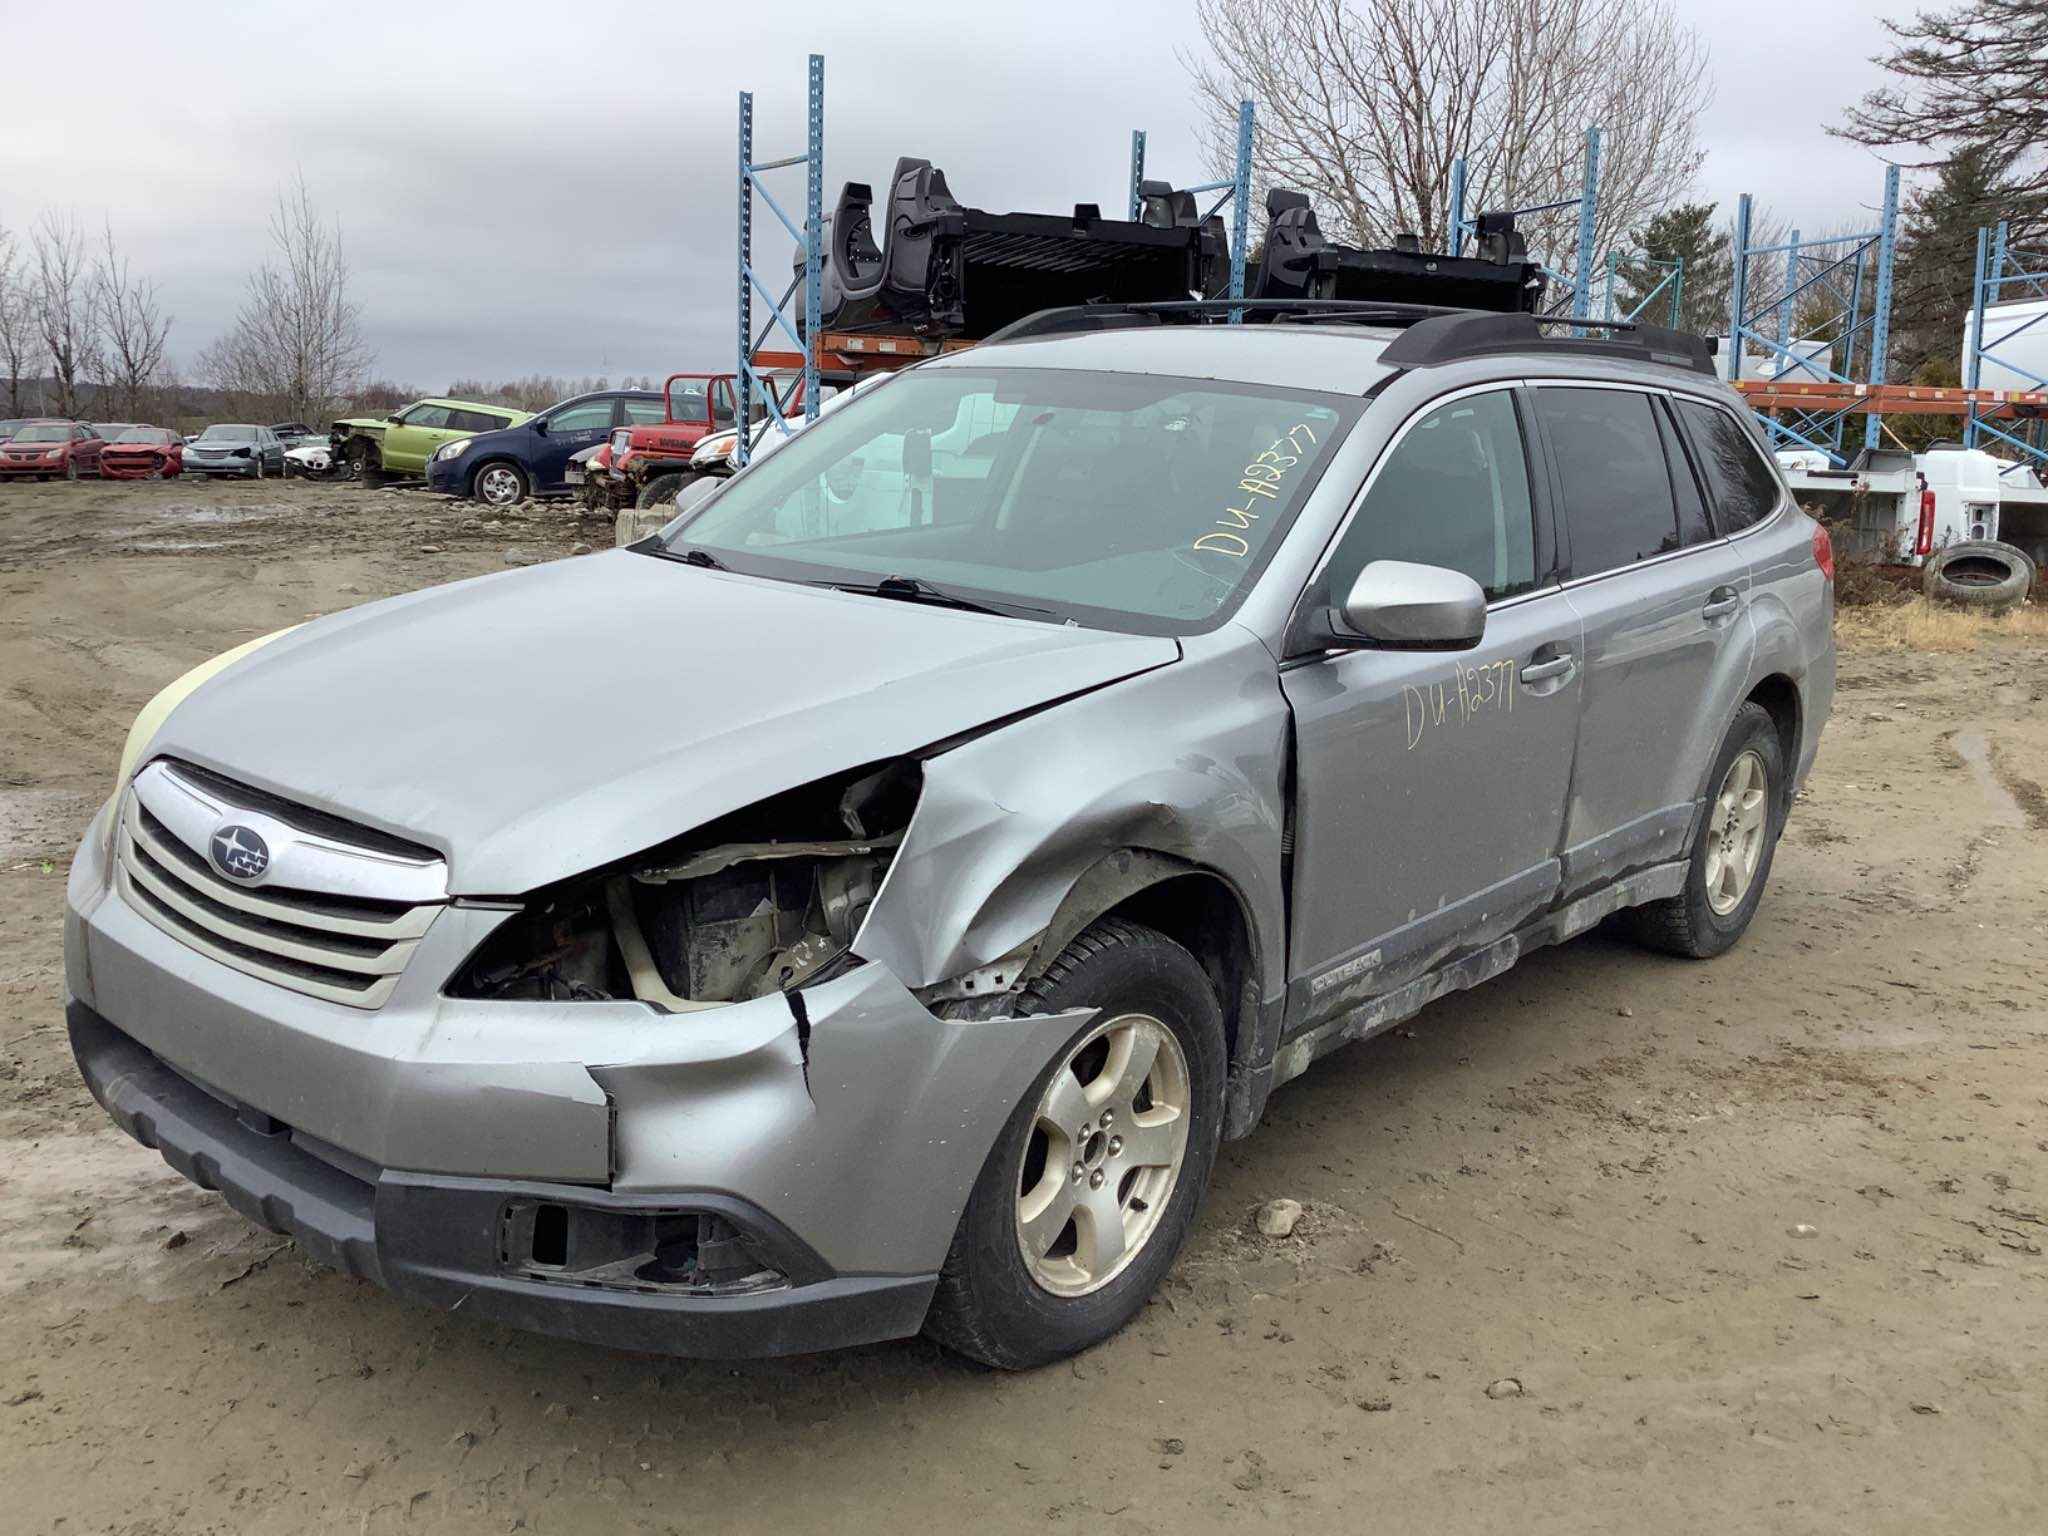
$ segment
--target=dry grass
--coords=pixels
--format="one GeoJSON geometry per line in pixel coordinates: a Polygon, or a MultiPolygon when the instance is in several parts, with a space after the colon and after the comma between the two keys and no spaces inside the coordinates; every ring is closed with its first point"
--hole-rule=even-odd
{"type": "Polygon", "coordinates": [[[1920,596],[1902,604],[1837,608],[1836,631],[1839,642],[1860,648],[1887,651],[1906,650],[1952,653],[1975,651],[1985,640],[2000,638],[2048,642],[2048,608],[2032,602],[1995,616],[1940,604],[1920,596]]]}

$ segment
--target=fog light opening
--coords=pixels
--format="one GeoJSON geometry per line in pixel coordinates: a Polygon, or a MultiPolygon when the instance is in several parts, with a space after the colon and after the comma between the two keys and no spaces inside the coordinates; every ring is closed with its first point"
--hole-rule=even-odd
{"type": "Polygon", "coordinates": [[[566,1265],[568,1256],[568,1221],[566,1207],[556,1204],[541,1204],[534,1209],[530,1255],[532,1264],[559,1269],[566,1265]]]}

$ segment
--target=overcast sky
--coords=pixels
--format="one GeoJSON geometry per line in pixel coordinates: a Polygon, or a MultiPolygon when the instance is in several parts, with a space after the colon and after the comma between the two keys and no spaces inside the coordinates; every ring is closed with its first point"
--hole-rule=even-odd
{"type": "MultiPolygon", "coordinates": [[[[380,375],[436,391],[460,377],[663,373],[728,363],[733,344],[736,91],[755,91],[758,157],[801,150],[806,52],[826,54],[826,205],[846,178],[881,183],[898,154],[936,161],[963,202],[998,209],[1061,210],[1081,200],[1122,207],[1131,128],[1147,129],[1151,172],[1184,182],[1198,178],[1191,93],[1176,51],[1200,48],[1190,0],[892,0],[881,7],[793,0],[741,6],[601,0],[375,5],[336,11],[277,5],[97,0],[86,29],[67,7],[10,5],[0,50],[9,67],[0,148],[0,225],[18,229],[48,206],[73,209],[95,230],[103,217],[175,315],[172,355],[186,362],[230,322],[246,271],[262,257],[266,210],[280,184],[302,171],[323,211],[341,220],[380,375]]],[[[1811,230],[1867,217],[1881,191],[1882,163],[1822,132],[1879,74],[1867,61],[1884,42],[1873,12],[1906,10],[1903,0],[1677,0],[1709,45],[1717,98],[1701,129],[1708,156],[1699,191],[1728,203],[1745,189],[1811,230]]],[[[800,211],[801,171],[778,179],[800,211]]]]}

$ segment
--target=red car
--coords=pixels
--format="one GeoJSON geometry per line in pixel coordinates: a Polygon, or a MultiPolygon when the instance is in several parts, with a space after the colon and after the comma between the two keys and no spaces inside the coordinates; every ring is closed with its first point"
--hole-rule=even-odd
{"type": "Polygon", "coordinates": [[[183,442],[177,434],[159,427],[131,426],[106,445],[99,458],[99,473],[106,478],[168,478],[181,474],[183,442]]]}
{"type": "Polygon", "coordinates": [[[0,478],[73,479],[97,473],[104,442],[88,424],[64,420],[36,420],[27,425],[0,448],[0,478]]]}

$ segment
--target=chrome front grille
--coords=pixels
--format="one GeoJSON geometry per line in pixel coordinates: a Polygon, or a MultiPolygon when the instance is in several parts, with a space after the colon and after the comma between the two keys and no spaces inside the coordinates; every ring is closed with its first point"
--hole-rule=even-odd
{"type": "Polygon", "coordinates": [[[143,770],[122,798],[116,865],[119,894],[138,914],[191,948],[235,969],[296,992],[365,1010],[381,1007],[446,900],[446,867],[439,857],[365,828],[353,840],[345,823],[160,759],[143,770]],[[268,851],[266,866],[252,878],[231,878],[209,854],[225,831],[260,839],[268,851]]]}

